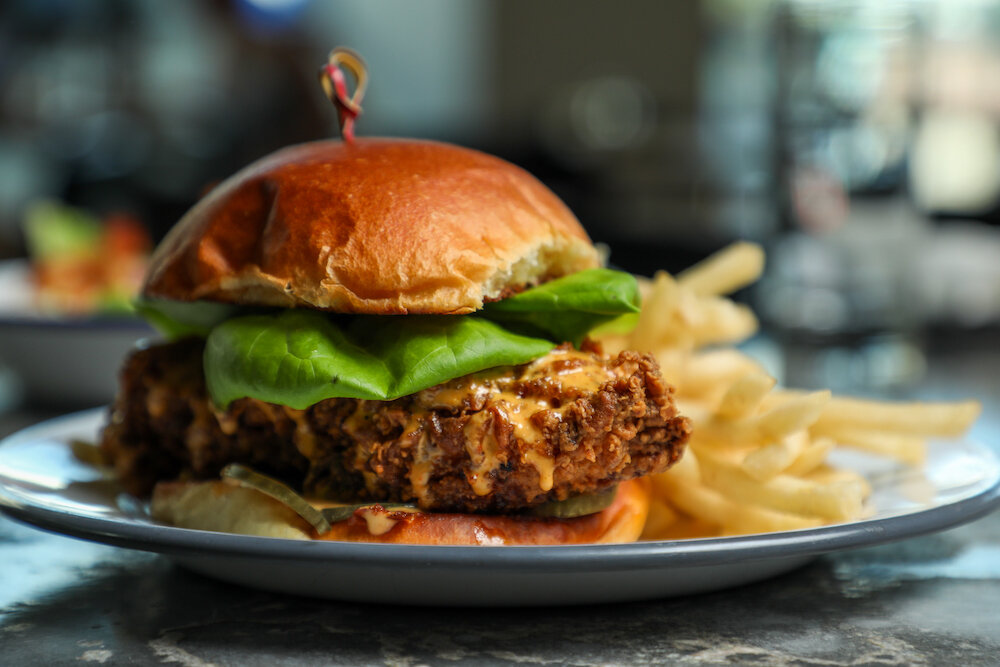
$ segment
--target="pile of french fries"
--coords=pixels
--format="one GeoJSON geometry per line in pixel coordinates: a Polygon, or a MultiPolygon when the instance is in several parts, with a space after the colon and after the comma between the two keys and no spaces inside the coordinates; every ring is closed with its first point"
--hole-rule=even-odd
{"type": "Polygon", "coordinates": [[[760,278],[765,262],[761,247],[739,242],[675,277],[662,271],[643,285],[643,305],[636,328],[629,335],[607,336],[603,341],[607,350],[632,349],[654,353],[668,382],[674,386],[678,407],[693,422],[693,434],[682,460],[667,472],[653,476],[653,499],[643,539],[675,539],[749,534],[806,528],[860,519],[872,510],[865,504],[872,488],[859,472],[831,467],[827,457],[836,447],[849,447],[892,458],[904,464],[919,466],[925,461],[927,438],[961,436],[975,420],[981,408],[977,402],[943,403],[893,403],[832,396],[829,391],[803,392],[781,389],[757,362],[733,346],[755,334],[759,325],[752,310],[725,297],[760,278]]]}

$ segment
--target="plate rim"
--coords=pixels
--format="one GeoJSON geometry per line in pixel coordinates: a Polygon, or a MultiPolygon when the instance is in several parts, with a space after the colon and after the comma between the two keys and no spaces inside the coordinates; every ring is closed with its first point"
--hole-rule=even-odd
{"type": "MultiPolygon", "coordinates": [[[[1000,507],[1000,472],[989,487],[972,496],[932,508],[890,516],[791,531],[739,536],[608,544],[540,546],[470,546],[408,545],[299,540],[221,533],[77,514],[18,499],[16,489],[0,481],[0,512],[41,529],[80,539],[167,555],[189,555],[193,552],[215,557],[230,557],[319,563],[439,569],[488,567],[496,571],[521,571],[530,558],[530,573],[557,572],[561,573],[656,569],[666,567],[710,567],[749,561],[809,556],[849,549],[867,547],[944,530],[976,520],[1000,507]]],[[[108,408],[98,407],[46,420],[18,431],[0,440],[0,448],[13,444],[28,442],[57,427],[96,418],[108,408]]],[[[1000,458],[992,448],[972,439],[970,444],[1000,467],[1000,458]]]]}

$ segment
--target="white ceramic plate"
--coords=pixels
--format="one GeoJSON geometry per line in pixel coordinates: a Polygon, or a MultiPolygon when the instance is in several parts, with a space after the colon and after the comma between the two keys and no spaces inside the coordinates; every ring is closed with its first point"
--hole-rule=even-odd
{"type": "Polygon", "coordinates": [[[0,362],[11,369],[23,385],[24,390],[32,399],[52,404],[83,406],[107,403],[114,397],[118,374],[123,358],[139,339],[153,336],[154,332],[143,320],[133,317],[58,317],[38,311],[35,305],[27,260],[7,260],[0,262],[0,362]]]}
{"type": "Polygon", "coordinates": [[[851,463],[862,468],[873,484],[875,514],[868,520],[814,529],[751,536],[611,545],[548,547],[451,547],[299,541],[196,531],[155,524],[145,515],[143,505],[123,494],[97,470],[74,460],[67,443],[74,438],[93,440],[104,418],[104,410],[93,410],[45,422],[0,442],[0,509],[11,516],[44,529],[99,542],[160,553],[197,572],[231,582],[274,591],[347,600],[411,604],[496,606],[594,603],[655,598],[714,590],[767,578],[794,568],[825,552],[867,546],[936,531],[973,520],[1000,505],[1000,461],[990,449],[970,441],[932,443],[925,475],[861,457],[851,463]]]}

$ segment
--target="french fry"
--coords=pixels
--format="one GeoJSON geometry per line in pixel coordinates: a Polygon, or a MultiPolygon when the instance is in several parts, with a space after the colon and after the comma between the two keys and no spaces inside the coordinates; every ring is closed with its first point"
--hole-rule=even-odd
{"type": "Polygon", "coordinates": [[[791,390],[781,387],[776,387],[763,398],[760,407],[760,412],[766,412],[790,401],[804,396],[810,392],[798,390],[791,390]]]}
{"type": "Polygon", "coordinates": [[[665,378],[671,382],[676,382],[679,395],[718,400],[735,381],[749,373],[764,373],[762,367],[753,359],[735,349],[720,349],[696,354],[689,357],[685,363],[678,364],[678,377],[675,381],[665,374],[665,378]]]}
{"type": "Polygon", "coordinates": [[[672,504],[673,504],[688,515],[719,526],[729,519],[731,512],[735,510],[734,504],[721,493],[689,479],[669,477],[662,481],[669,491],[672,504]]]}
{"type": "Polygon", "coordinates": [[[758,418],[758,427],[760,435],[767,441],[776,441],[798,431],[805,429],[816,421],[829,401],[831,396],[830,391],[820,391],[793,398],[773,408],[758,418]]]}
{"type": "Polygon", "coordinates": [[[681,351],[663,347],[652,350],[652,353],[659,365],[664,378],[673,386],[678,395],[686,393],[683,388],[686,381],[690,357],[688,353],[681,351]]]}
{"type": "Polygon", "coordinates": [[[830,453],[835,447],[836,443],[831,438],[810,438],[810,442],[802,451],[797,458],[784,472],[787,474],[795,476],[804,476],[823,464],[830,453]]]}
{"type": "Polygon", "coordinates": [[[735,343],[751,337],[758,329],[758,321],[751,309],[744,305],[735,303],[727,299],[714,297],[710,298],[684,300],[679,316],[688,331],[688,344],[697,347],[722,343],[735,343]]]}
{"type": "Polygon", "coordinates": [[[808,434],[803,430],[790,435],[779,441],[764,446],[751,452],[745,456],[742,462],[742,467],[745,472],[758,481],[766,481],[787,470],[798,458],[802,452],[809,444],[808,434]]]}
{"type": "Polygon", "coordinates": [[[644,352],[652,352],[659,348],[677,343],[679,337],[683,337],[683,331],[672,324],[676,316],[677,305],[681,295],[675,280],[668,273],[660,271],[655,276],[644,299],[637,325],[629,337],[629,346],[633,349],[644,352]]]}
{"type": "MultiPolygon", "coordinates": [[[[700,468],[696,454],[689,448],[675,464],[665,474],[676,477],[684,477],[688,479],[696,480],[700,479],[700,468]]],[[[653,477],[655,485],[656,479],[659,475],[653,477]]]]}
{"type": "Polygon", "coordinates": [[[805,430],[815,419],[829,398],[829,392],[816,392],[791,399],[761,415],[735,420],[714,417],[695,422],[695,437],[700,444],[717,449],[733,450],[776,443],[797,432],[805,430]]]}
{"type": "Polygon", "coordinates": [[[733,466],[740,466],[748,454],[758,448],[753,445],[746,445],[738,442],[728,443],[722,445],[715,443],[711,444],[707,444],[701,441],[696,438],[690,442],[689,447],[696,454],[701,453],[712,457],[717,460],[733,466]]]}
{"type": "Polygon", "coordinates": [[[674,488],[671,480],[684,479],[697,484],[701,478],[696,456],[689,446],[681,458],[681,459],[665,472],[650,476],[652,493],[652,497],[667,502],[671,502],[674,488]]]}
{"type": "Polygon", "coordinates": [[[655,497],[651,499],[649,511],[642,533],[641,539],[663,539],[659,536],[666,534],[671,525],[677,522],[680,516],[666,501],[655,497]]]}
{"type": "MultiPolygon", "coordinates": [[[[650,351],[667,348],[689,351],[701,346],[740,341],[754,334],[759,326],[756,317],[748,307],[733,302],[710,291],[703,293],[683,287],[670,274],[660,271],[651,282],[642,284],[643,306],[638,323],[628,339],[629,347],[642,351],[650,351]]],[[[717,285],[738,284],[742,278],[730,276],[726,272],[746,264],[747,252],[742,251],[735,253],[736,264],[726,258],[720,263],[708,262],[703,278],[694,277],[692,284],[699,289],[708,285],[706,278],[717,285]]]]}
{"type": "Polygon", "coordinates": [[[833,467],[827,464],[823,464],[801,478],[821,484],[832,484],[847,483],[860,486],[865,497],[869,496],[872,490],[870,482],[861,475],[855,471],[851,470],[833,467]]]}
{"type": "Polygon", "coordinates": [[[639,280],[644,304],[634,332],[605,332],[602,339],[607,350],[637,349],[655,354],[666,381],[674,386],[677,408],[692,421],[693,431],[685,455],[672,469],[652,477],[652,502],[644,539],[678,539],[795,529],[860,518],[870,511],[864,501],[872,492],[870,483],[855,471],[834,469],[826,461],[836,446],[851,447],[919,466],[926,458],[926,438],[960,436],[980,413],[979,403],[898,403],[834,397],[827,391],[811,393],[777,388],[758,362],[727,345],[747,338],[758,329],[757,319],[750,309],[724,296],[759,278],[765,264],[762,249],[752,244],[739,242],[674,277],[661,271],[651,280],[639,280]]]}
{"type": "MultiPolygon", "coordinates": [[[[761,442],[757,421],[752,419],[744,420],[729,420],[712,417],[704,421],[695,421],[693,433],[690,441],[691,445],[717,454],[721,452],[744,452],[748,449],[758,447],[761,442]]],[[[742,461],[742,456],[738,459],[742,461]]]]}
{"type": "Polygon", "coordinates": [[[978,401],[967,401],[955,403],[896,403],[839,397],[827,404],[812,430],[816,433],[825,435],[847,427],[905,434],[944,437],[956,437],[965,433],[982,411],[978,401]]]}
{"type": "Polygon", "coordinates": [[[775,385],[775,379],[767,374],[754,372],[745,375],[735,382],[730,387],[725,393],[716,410],[716,415],[721,418],[730,419],[746,418],[755,413],[764,398],[775,385]]]}
{"type": "Polygon", "coordinates": [[[915,435],[883,431],[869,430],[848,427],[826,428],[829,437],[841,445],[858,449],[893,458],[901,462],[916,466],[921,465],[926,461],[927,445],[925,438],[915,435]]]}
{"type": "Polygon", "coordinates": [[[745,534],[798,529],[818,526],[823,523],[820,519],[813,517],[805,517],[744,503],[737,503],[719,491],[682,478],[670,479],[672,487],[672,502],[685,513],[711,524],[718,524],[726,534],[745,534]]]}
{"type": "Polygon", "coordinates": [[[703,296],[727,294],[756,281],[763,272],[765,258],[763,250],[760,246],[752,243],[743,242],[733,244],[679,274],[678,283],[695,294],[703,296]]]}
{"type": "Polygon", "coordinates": [[[700,457],[702,481],[709,487],[740,498],[746,503],[759,505],[779,511],[837,521],[849,520],[860,516],[866,489],[862,485],[851,482],[840,482],[828,484],[821,484],[786,475],[779,475],[765,482],[755,480],[738,467],[710,457],[700,457]]]}

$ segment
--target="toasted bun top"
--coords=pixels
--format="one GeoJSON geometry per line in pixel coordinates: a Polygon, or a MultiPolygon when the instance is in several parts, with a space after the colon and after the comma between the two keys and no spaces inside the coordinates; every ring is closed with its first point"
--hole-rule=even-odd
{"type": "Polygon", "coordinates": [[[599,265],[596,252],[574,215],[554,194],[527,172],[498,158],[479,152],[441,143],[366,138],[351,144],[335,141],[309,143],[283,149],[248,166],[214,189],[181,219],[155,251],[143,293],[146,297],[187,301],[202,300],[286,307],[307,307],[354,313],[389,314],[421,313],[440,314],[472,312],[509,290],[599,265]]]}

